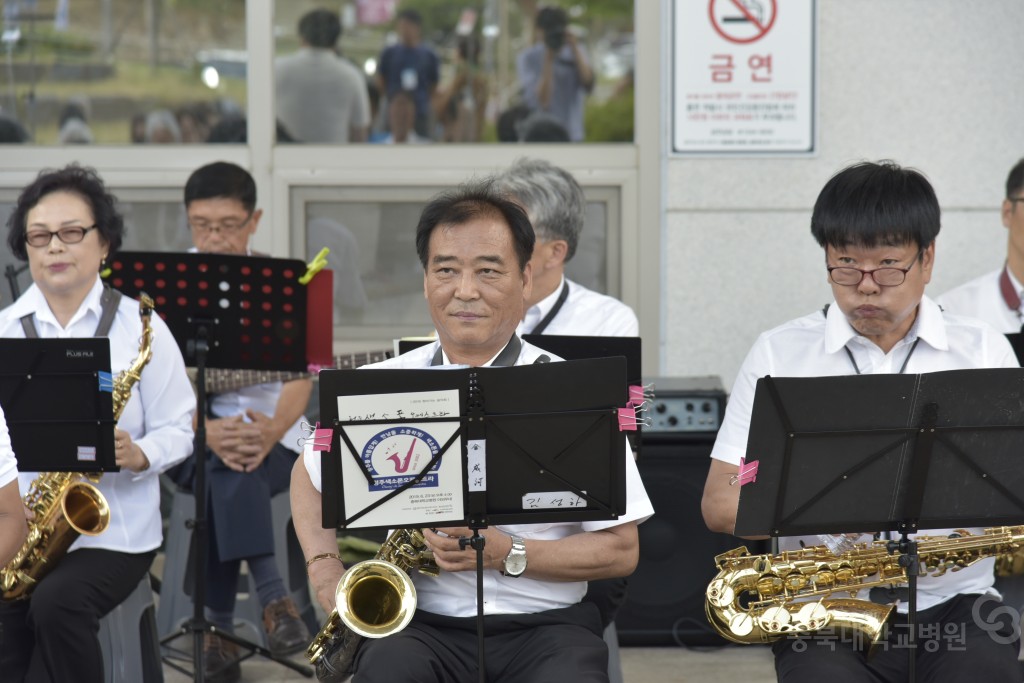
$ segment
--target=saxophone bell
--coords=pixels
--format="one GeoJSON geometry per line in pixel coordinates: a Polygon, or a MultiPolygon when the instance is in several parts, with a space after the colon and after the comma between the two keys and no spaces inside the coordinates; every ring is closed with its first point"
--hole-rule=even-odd
{"type": "Polygon", "coordinates": [[[343,576],[336,589],[336,602],[339,618],[346,626],[359,635],[368,638],[379,638],[394,634],[405,628],[412,619],[417,603],[416,589],[409,576],[395,565],[383,560],[371,559],[354,564],[343,576]]]}
{"type": "Polygon", "coordinates": [[[110,518],[110,511],[109,506],[105,498],[96,486],[84,481],[79,481],[69,486],[61,501],[62,510],[69,526],[80,535],[93,536],[100,534],[109,526],[110,518]]]}

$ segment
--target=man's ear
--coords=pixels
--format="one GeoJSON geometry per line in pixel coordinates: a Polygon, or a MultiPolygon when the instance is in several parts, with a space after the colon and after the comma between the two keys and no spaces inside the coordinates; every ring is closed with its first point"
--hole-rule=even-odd
{"type": "Polygon", "coordinates": [[[263,214],[263,209],[256,209],[253,213],[250,219],[249,228],[248,234],[251,236],[257,231],[259,222],[263,214]]]}
{"type": "Polygon", "coordinates": [[[564,240],[554,240],[549,243],[551,251],[551,260],[558,264],[562,264],[565,262],[568,251],[568,243],[564,240]]]}

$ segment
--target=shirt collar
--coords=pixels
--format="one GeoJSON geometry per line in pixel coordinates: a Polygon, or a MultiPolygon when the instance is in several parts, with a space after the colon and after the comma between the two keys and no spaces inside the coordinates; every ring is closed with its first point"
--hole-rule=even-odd
{"type": "MultiPolygon", "coordinates": [[[[57,321],[40,289],[34,283],[9,307],[11,319],[17,319],[34,313],[38,322],[52,324],[58,328],[63,329],[57,321]]],[[[98,275],[95,282],[80,306],[71,319],[66,327],[70,327],[79,321],[89,312],[93,312],[97,319],[101,316],[102,312],[101,298],[103,290],[103,284],[98,275]]]]}
{"type": "Polygon", "coordinates": [[[563,274],[557,287],[546,297],[529,308],[528,311],[533,313],[538,321],[542,320],[554,306],[558,299],[565,284],[565,278],[563,274]]]}
{"type": "MultiPolygon", "coordinates": [[[[1024,295],[1024,285],[1016,278],[1011,269],[1010,270],[1007,265],[1005,269],[1008,277],[1015,291],[1020,295],[1024,295]]],[[[1022,307],[1024,307],[1024,296],[1021,296],[1022,303],[1022,307]]]]}
{"type": "MultiPolygon", "coordinates": [[[[912,327],[904,337],[904,341],[911,342],[917,338],[921,338],[936,350],[948,350],[948,341],[942,312],[938,305],[927,296],[923,296],[919,304],[917,317],[912,327]]],[[[833,302],[829,307],[826,316],[825,347],[826,353],[837,353],[853,339],[859,336],[858,332],[852,327],[837,303],[833,302]]]]}
{"type": "MultiPolygon", "coordinates": [[[[479,367],[490,367],[494,362],[508,346],[516,336],[514,334],[510,341],[490,359],[479,367]]],[[[438,340],[437,343],[441,350],[441,355],[442,365],[452,365],[452,362],[438,340]]],[[[432,358],[436,351],[431,354],[432,358]]]]}

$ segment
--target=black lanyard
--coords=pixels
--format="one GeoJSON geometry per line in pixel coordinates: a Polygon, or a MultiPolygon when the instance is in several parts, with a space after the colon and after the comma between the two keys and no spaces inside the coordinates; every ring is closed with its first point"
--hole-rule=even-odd
{"type": "Polygon", "coordinates": [[[541,334],[555,317],[563,306],[569,295],[569,282],[566,280],[560,294],[552,308],[544,318],[531,330],[529,334],[541,334]]]}
{"type": "MultiPolygon", "coordinates": [[[[903,374],[907,367],[910,359],[917,347],[921,337],[917,337],[912,345],[906,357],[897,374],[903,374]]],[[[844,345],[844,349],[857,375],[862,375],[861,371],[853,356],[852,352],[848,346],[844,345]]],[[[827,319],[827,313],[830,307],[830,304],[826,304],[822,310],[823,315],[827,319]]]]}
{"type": "MultiPolygon", "coordinates": [[[[495,359],[491,366],[513,366],[518,359],[522,348],[522,343],[517,335],[513,335],[508,343],[495,359]]],[[[436,366],[443,365],[443,353],[440,344],[433,357],[430,366],[436,366]]]]}

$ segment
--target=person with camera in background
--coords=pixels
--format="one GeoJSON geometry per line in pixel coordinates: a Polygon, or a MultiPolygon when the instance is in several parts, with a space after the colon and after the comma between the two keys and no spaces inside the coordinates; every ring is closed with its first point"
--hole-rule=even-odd
{"type": "Polygon", "coordinates": [[[534,111],[540,111],[550,115],[565,127],[572,143],[584,140],[584,107],[586,95],[592,90],[595,79],[586,51],[578,42],[576,37],[568,28],[568,16],[564,9],[556,7],[544,7],[535,15],[535,43],[517,56],[517,71],[524,101],[534,111]]]}

